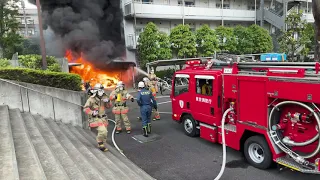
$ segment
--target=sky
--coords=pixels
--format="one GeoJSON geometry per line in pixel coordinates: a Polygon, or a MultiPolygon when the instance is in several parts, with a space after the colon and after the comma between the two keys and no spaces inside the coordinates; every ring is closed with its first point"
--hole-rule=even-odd
{"type": "Polygon", "coordinates": [[[36,6],[28,2],[28,0],[23,0],[25,3],[27,9],[35,9],[36,7],[36,6]]]}

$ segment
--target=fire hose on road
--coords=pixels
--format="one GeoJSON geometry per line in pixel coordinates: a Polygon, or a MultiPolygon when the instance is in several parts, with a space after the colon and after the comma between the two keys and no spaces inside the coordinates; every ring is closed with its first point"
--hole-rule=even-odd
{"type": "Polygon", "coordinates": [[[227,109],[224,113],[222,117],[221,126],[222,139],[223,153],[223,157],[222,166],[220,171],[218,175],[214,180],[219,180],[222,176],[224,172],[226,164],[226,152],[227,154],[226,150],[225,135],[225,130],[224,128],[225,124],[225,120],[228,113],[234,109],[232,108],[228,108],[230,109],[227,109]]]}

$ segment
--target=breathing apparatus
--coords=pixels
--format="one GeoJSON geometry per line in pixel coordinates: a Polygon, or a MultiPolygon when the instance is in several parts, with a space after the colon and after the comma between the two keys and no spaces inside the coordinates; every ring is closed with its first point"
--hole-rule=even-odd
{"type": "Polygon", "coordinates": [[[94,96],[98,96],[100,98],[104,95],[105,91],[104,93],[104,86],[103,85],[98,83],[99,84],[97,84],[92,88],[91,92],[94,96]]]}

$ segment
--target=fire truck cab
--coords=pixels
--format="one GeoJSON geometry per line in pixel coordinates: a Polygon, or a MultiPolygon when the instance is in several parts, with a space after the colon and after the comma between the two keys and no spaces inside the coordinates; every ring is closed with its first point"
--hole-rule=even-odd
{"type": "Polygon", "coordinates": [[[171,98],[172,102],[172,119],[182,124],[185,133],[190,137],[198,136],[209,141],[222,144],[221,122],[225,111],[231,109],[225,118],[225,141],[227,146],[243,152],[248,162],[256,168],[267,169],[275,162],[279,164],[304,173],[320,174],[320,134],[319,130],[320,124],[320,77],[318,73],[320,69],[319,63],[305,63],[273,62],[243,63],[216,63],[212,60],[205,61],[199,60],[186,61],[187,67],[174,73],[171,98]]]}

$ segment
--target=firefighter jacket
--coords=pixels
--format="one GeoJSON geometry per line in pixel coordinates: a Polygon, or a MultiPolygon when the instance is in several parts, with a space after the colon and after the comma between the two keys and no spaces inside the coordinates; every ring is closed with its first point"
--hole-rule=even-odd
{"type": "Polygon", "coordinates": [[[151,92],[155,99],[156,97],[156,89],[154,85],[150,82],[149,82],[147,86],[148,86],[148,88],[151,92]]]}
{"type": "Polygon", "coordinates": [[[133,99],[133,96],[126,91],[128,90],[124,90],[120,91],[118,88],[113,91],[112,91],[110,95],[110,99],[114,105],[114,106],[113,110],[112,110],[114,114],[118,114],[120,113],[119,111],[121,110],[121,114],[126,114],[128,111],[129,110],[126,104],[126,101],[130,99],[133,99]]]}
{"type": "Polygon", "coordinates": [[[111,107],[111,105],[109,101],[109,97],[105,94],[100,98],[96,95],[90,96],[90,97],[87,101],[84,106],[84,112],[89,115],[89,125],[90,127],[107,126],[108,124],[107,120],[107,116],[105,114],[105,109],[111,107]],[[92,116],[92,115],[94,111],[98,111],[98,115],[96,116],[92,116]]]}
{"type": "Polygon", "coordinates": [[[157,103],[150,90],[144,88],[142,89],[138,92],[137,98],[137,102],[139,106],[142,106],[149,105],[154,108],[157,109],[157,103]]]}

